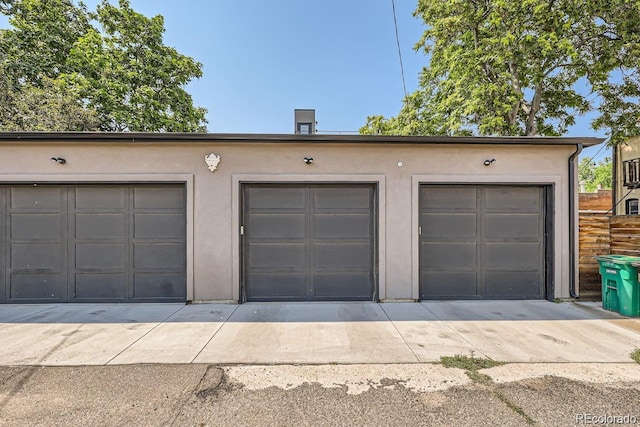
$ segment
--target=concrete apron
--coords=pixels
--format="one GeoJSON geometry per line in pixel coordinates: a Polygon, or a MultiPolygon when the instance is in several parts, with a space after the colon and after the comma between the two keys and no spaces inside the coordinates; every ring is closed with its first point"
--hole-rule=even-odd
{"type": "Polygon", "coordinates": [[[0,305],[0,365],[103,365],[148,363],[267,364],[408,364],[435,362],[442,356],[464,355],[490,358],[503,362],[540,363],[574,362],[634,363],[628,355],[640,345],[640,319],[624,317],[601,309],[597,303],[553,303],[545,301],[439,301],[416,303],[250,303],[239,305],[215,304],[76,304],[54,305],[0,305]]]}

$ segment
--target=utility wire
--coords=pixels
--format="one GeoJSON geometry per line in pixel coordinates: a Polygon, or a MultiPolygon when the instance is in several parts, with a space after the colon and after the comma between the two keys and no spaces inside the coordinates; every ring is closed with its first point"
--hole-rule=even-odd
{"type": "MultiPolygon", "coordinates": [[[[595,155],[591,156],[589,156],[590,160],[595,162],[596,157],[597,157],[602,150],[606,147],[607,147],[607,142],[605,139],[602,144],[598,151],[597,151],[595,155]]],[[[588,164],[587,165],[583,165],[582,169],[579,168],[579,172],[582,172],[587,168],[588,164]]]]}
{"type": "Polygon", "coordinates": [[[639,186],[634,186],[623,196],[622,197],[610,210],[605,213],[605,215],[607,215],[613,211],[620,203],[626,199],[626,197],[630,195],[632,191],[636,190],[638,187],[639,186]]]}
{"type": "Polygon", "coordinates": [[[406,87],[404,70],[402,57],[400,44],[399,39],[398,27],[396,15],[395,0],[392,0],[393,17],[395,29],[395,34],[397,45],[399,59],[401,71],[402,80],[404,95],[407,99],[407,92],[406,87]]]}

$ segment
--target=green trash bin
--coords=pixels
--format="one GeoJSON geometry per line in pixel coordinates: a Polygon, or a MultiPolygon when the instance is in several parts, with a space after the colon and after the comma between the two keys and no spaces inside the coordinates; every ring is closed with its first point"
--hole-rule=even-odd
{"type": "Polygon", "coordinates": [[[634,257],[622,255],[605,255],[596,257],[599,263],[599,269],[602,280],[602,303],[604,309],[618,312],[622,315],[636,317],[640,316],[640,288],[638,278],[638,271],[637,267],[640,267],[640,257],[634,257]]]}

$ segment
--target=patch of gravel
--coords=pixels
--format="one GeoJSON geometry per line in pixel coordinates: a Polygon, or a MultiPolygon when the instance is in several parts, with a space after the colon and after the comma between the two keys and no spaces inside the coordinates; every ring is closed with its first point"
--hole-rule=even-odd
{"type": "Polygon", "coordinates": [[[509,401],[518,406],[539,425],[552,426],[560,426],[598,424],[640,424],[640,384],[625,388],[629,383],[614,385],[608,385],[575,381],[564,378],[547,376],[536,378],[531,378],[495,386],[509,401]],[[627,421],[627,423],[601,422],[608,417],[626,417],[629,421],[635,419],[635,423],[627,421]],[[600,422],[587,422],[588,417],[597,417],[592,419],[600,422]]]}
{"type": "Polygon", "coordinates": [[[348,394],[346,387],[327,388],[317,384],[304,384],[288,390],[276,387],[257,390],[235,389],[204,401],[191,401],[185,405],[179,417],[175,419],[174,425],[223,426],[371,426],[460,426],[497,425],[504,427],[528,425],[524,419],[505,405],[489,389],[472,385],[451,388],[447,390],[421,393],[409,390],[399,383],[392,388],[371,388],[359,394],[348,394]]]}

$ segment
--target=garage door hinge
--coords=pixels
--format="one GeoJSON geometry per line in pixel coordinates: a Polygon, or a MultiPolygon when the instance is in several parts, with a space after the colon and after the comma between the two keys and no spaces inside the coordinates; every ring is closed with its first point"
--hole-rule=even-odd
{"type": "Polygon", "coordinates": [[[422,234],[422,227],[420,226],[418,227],[419,235],[420,237],[422,234]]]}
{"type": "Polygon", "coordinates": [[[244,227],[242,224],[240,227],[240,235],[244,235],[244,227]]]}

